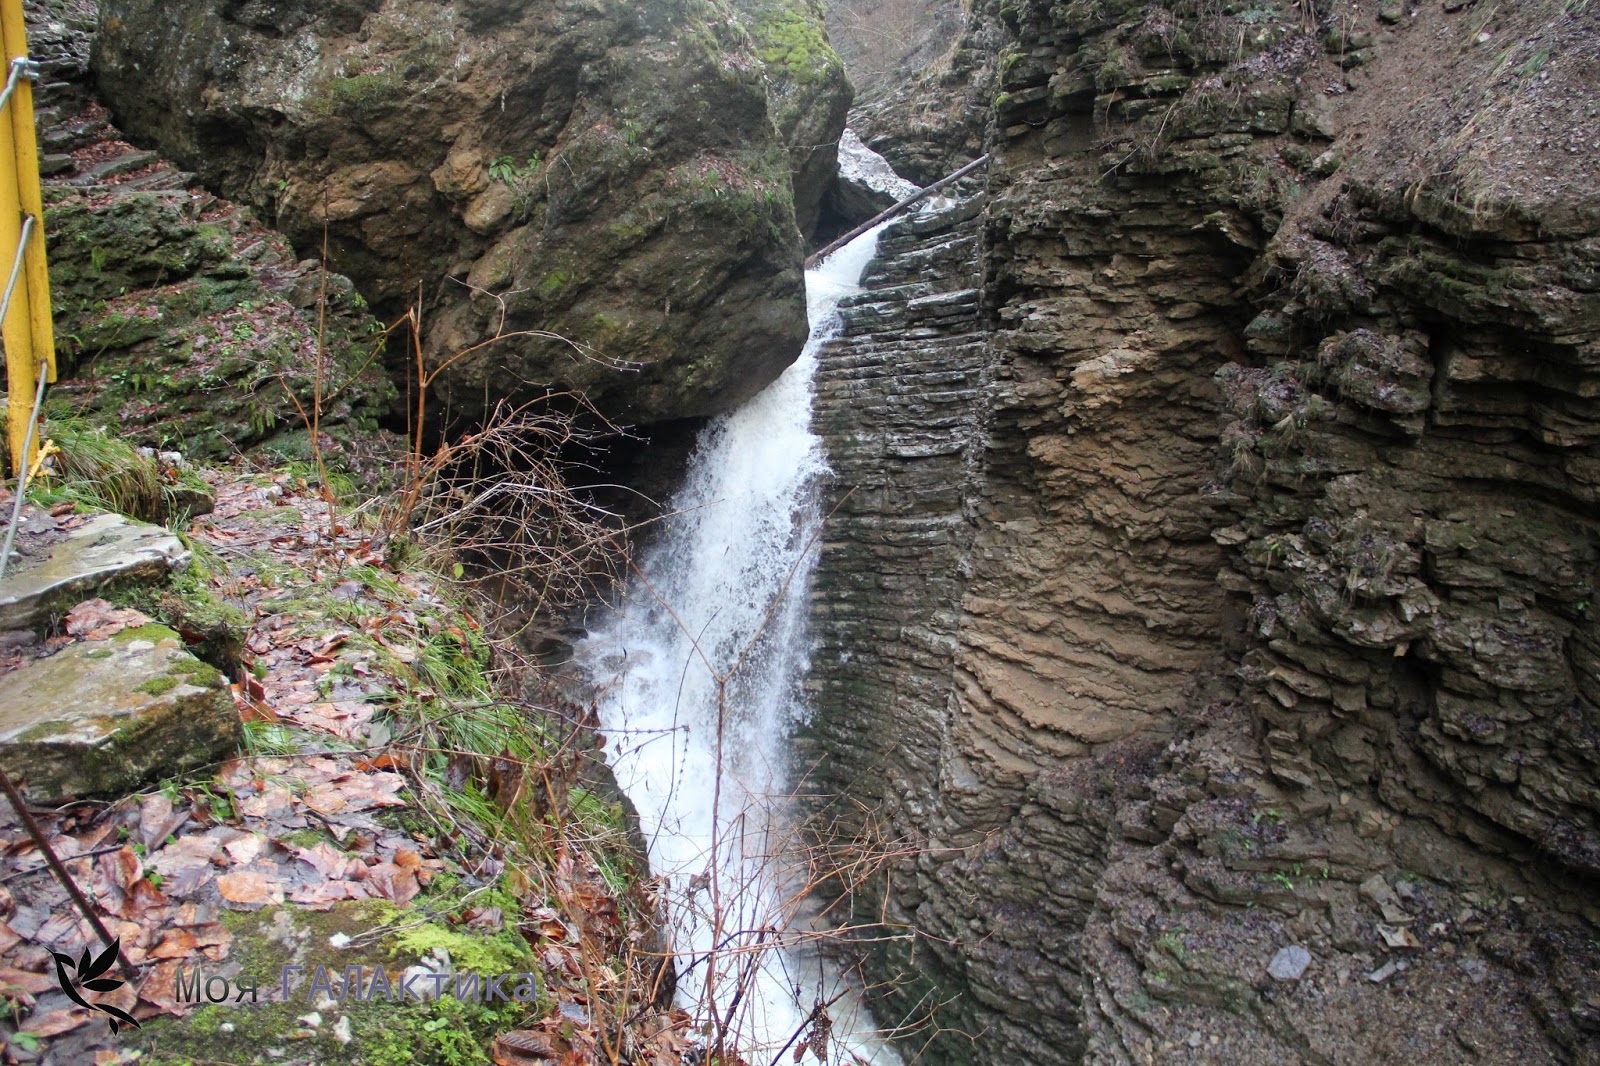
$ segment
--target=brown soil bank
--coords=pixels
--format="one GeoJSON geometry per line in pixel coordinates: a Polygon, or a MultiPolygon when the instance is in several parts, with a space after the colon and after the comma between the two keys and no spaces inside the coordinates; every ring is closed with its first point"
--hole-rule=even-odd
{"type": "MultiPolygon", "coordinates": [[[[1594,607],[1600,514],[1600,14],[1590,2],[1253,5],[1008,0],[976,6],[966,44],[999,34],[988,201],[977,221],[894,236],[844,340],[825,354],[819,413],[843,481],[864,485],[840,510],[819,574],[827,634],[817,655],[819,792],[846,795],[840,825],[919,844],[923,852],[858,902],[921,931],[875,952],[887,1021],[945,1003],[926,1061],[946,1063],[1600,1062],[1600,632],[1594,607]]],[[[924,144],[883,145],[915,162],[946,150],[932,126],[924,144]]]]}

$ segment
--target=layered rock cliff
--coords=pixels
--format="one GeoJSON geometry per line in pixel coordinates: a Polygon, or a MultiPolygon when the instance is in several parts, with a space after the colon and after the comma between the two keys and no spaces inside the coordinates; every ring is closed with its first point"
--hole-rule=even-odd
{"type": "Polygon", "coordinates": [[[553,5],[467,0],[442,5],[401,0],[227,5],[106,0],[94,67],[120,126],[196,171],[210,187],[257,207],[309,256],[321,251],[388,317],[421,304],[425,355],[435,366],[497,334],[518,334],[456,360],[438,384],[453,411],[469,415],[500,399],[541,395],[550,387],[576,387],[615,419],[645,422],[722,410],[759,390],[797,355],[806,335],[796,212],[814,218],[829,144],[836,143],[849,91],[810,4],[794,0],[727,5],[709,0],[598,1],[553,5]]]}
{"type": "Polygon", "coordinates": [[[919,932],[874,948],[888,1018],[944,1001],[929,1060],[946,1063],[1596,1061],[1600,1054],[1596,628],[1593,615],[1600,305],[1596,15],[1579,4],[1251,9],[1195,4],[1024,2],[976,10],[1004,39],[989,137],[994,154],[977,258],[929,277],[908,234],[887,239],[874,284],[825,358],[818,408],[842,488],[862,484],[836,515],[821,567],[814,740],[834,823],[918,849],[855,902],[919,932]],[[976,276],[982,299],[960,325],[896,301],[900,285],[966,291],[976,276]]]}

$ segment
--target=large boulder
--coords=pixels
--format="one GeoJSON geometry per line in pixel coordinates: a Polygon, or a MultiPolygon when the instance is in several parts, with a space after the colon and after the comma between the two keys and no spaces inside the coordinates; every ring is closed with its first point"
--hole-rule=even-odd
{"type": "Polygon", "coordinates": [[[0,762],[12,776],[25,779],[23,788],[36,802],[86,796],[123,794],[149,781],[197,767],[232,753],[242,738],[242,723],[220,672],[186,652],[177,633],[156,624],[117,633],[112,639],[76,643],[49,657],[0,677],[0,762]]]}
{"type": "Polygon", "coordinates": [[[802,233],[811,236],[819,219],[821,204],[836,175],[838,146],[854,94],[842,62],[828,42],[820,0],[733,0],[767,70],[774,125],[789,154],[797,222],[802,233]]]}
{"type": "MultiPolygon", "coordinates": [[[[636,423],[710,413],[736,404],[769,382],[797,355],[806,334],[801,257],[787,146],[776,129],[763,53],[740,16],[719,2],[580,0],[556,5],[487,0],[338,0],[217,5],[199,0],[106,0],[94,68],[121,126],[195,170],[206,184],[254,205],[308,255],[327,245],[332,268],[353,278],[378,311],[392,317],[421,301],[425,355],[433,366],[496,335],[533,331],[560,335],[503,338],[451,363],[438,384],[452,411],[468,415],[501,398],[542,394],[548,386],[580,388],[608,415],[636,423]]],[[[833,106],[824,92],[799,110],[833,106]]],[[[797,98],[775,77],[776,97],[797,98]]],[[[789,136],[811,128],[790,118],[789,136]]]]}

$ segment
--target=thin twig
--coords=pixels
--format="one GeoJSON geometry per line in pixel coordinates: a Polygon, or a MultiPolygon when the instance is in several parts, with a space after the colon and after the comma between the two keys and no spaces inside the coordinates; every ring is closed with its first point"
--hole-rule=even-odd
{"type": "Polygon", "coordinates": [[[51,846],[8,772],[0,766],[0,784],[34,842],[58,880],[66,890],[79,911],[87,920],[106,948],[115,948],[122,973],[136,985],[140,977],[121,949],[119,940],[111,935],[51,846]]]}

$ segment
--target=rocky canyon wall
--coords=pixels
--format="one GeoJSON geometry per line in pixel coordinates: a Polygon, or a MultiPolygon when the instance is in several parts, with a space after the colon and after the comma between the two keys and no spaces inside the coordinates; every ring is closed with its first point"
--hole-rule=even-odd
{"type": "Polygon", "coordinates": [[[391,320],[415,304],[423,313],[425,354],[435,365],[498,334],[518,334],[455,361],[438,386],[452,411],[470,417],[502,398],[523,399],[557,388],[580,388],[605,414],[624,422],[650,422],[723,410],[758,391],[796,357],[806,336],[799,229],[815,218],[851,93],[811,0],[591,0],[556,5],[481,1],[345,0],[335,3],[231,3],[105,0],[94,71],[122,129],[196,171],[211,188],[256,207],[309,257],[326,247],[333,268],[352,277],[375,307],[391,320]]]}
{"type": "Polygon", "coordinates": [[[1600,17],[1574,3],[1306,8],[1023,1],[974,11],[1003,40],[988,142],[995,154],[971,259],[927,261],[927,220],[898,230],[824,365],[818,409],[843,494],[819,571],[815,792],[844,798],[820,812],[834,832],[889,840],[916,852],[855,900],[918,935],[875,946],[872,977],[896,983],[880,1004],[888,1022],[943,1001],[930,1060],[945,1063],[1595,1061],[1599,1055],[1595,617],[1600,199],[1591,164],[1600,145],[1600,17]]]}

